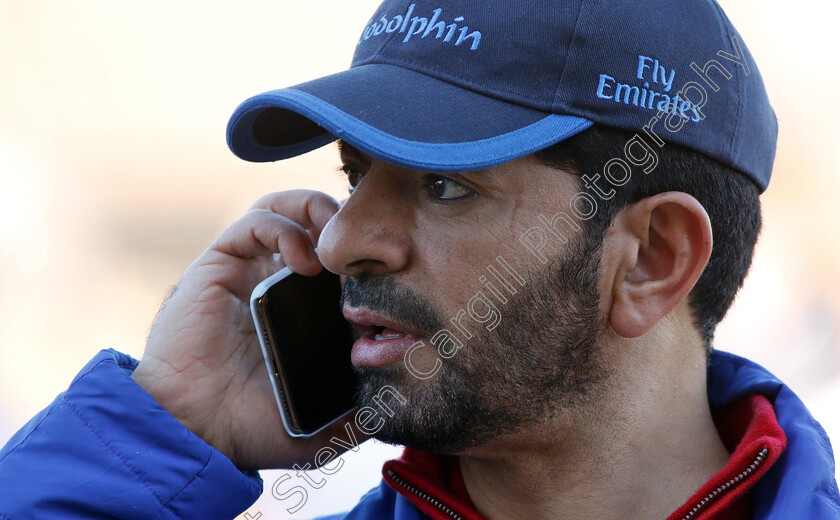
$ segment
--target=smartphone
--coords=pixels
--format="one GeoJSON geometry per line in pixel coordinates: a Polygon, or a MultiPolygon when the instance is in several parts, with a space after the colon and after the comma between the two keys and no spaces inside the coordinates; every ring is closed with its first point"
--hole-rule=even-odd
{"type": "Polygon", "coordinates": [[[294,437],[309,437],[319,432],[352,409],[357,377],[349,358],[354,340],[351,326],[343,317],[340,307],[341,286],[338,276],[325,269],[315,276],[304,276],[293,272],[287,267],[257,284],[251,296],[250,307],[279,409],[287,432],[294,437]]]}

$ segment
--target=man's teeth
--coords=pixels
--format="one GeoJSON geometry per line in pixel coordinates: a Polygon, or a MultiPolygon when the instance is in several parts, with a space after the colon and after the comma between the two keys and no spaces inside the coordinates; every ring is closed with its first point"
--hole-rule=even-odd
{"type": "Polygon", "coordinates": [[[407,336],[405,333],[391,332],[384,332],[378,333],[374,335],[374,340],[378,341],[380,340],[395,339],[407,336]]]}

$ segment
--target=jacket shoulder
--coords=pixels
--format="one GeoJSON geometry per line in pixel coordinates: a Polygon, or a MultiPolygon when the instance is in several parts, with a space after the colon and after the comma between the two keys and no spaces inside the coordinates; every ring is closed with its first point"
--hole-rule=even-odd
{"type": "Polygon", "coordinates": [[[825,431],[794,392],[774,375],[753,361],[726,352],[714,351],[710,360],[707,381],[710,407],[723,406],[746,395],[760,394],[766,397],[773,405],[777,421],[787,437],[787,445],[783,453],[770,469],[756,484],[750,492],[754,518],[758,520],[786,520],[794,518],[807,518],[816,520],[840,519],[840,497],[835,476],[835,461],[833,451],[825,431]]]}
{"type": "Polygon", "coordinates": [[[45,519],[75,517],[144,518],[233,518],[257,499],[262,489],[262,481],[256,473],[243,473],[226,457],[184,427],[130,377],[138,361],[108,348],[99,352],[77,375],[67,390],[19,430],[0,451],[0,484],[4,497],[0,509],[0,517],[45,519]]]}

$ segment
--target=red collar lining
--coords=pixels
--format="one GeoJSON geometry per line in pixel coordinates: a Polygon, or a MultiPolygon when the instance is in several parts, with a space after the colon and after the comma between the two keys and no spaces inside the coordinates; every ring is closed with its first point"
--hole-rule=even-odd
{"type": "MultiPolygon", "coordinates": [[[[713,410],[713,418],[723,443],[732,454],[728,463],[667,519],[674,520],[689,518],[696,520],[738,520],[750,517],[747,491],[764,475],[785,449],[786,436],[778,424],[772,404],[763,396],[754,393],[724,407],[713,410]],[[768,453],[754,469],[746,471],[764,448],[768,453]],[[722,487],[726,488],[724,492],[714,492],[722,487]]],[[[451,520],[452,516],[431,502],[436,502],[451,510],[465,520],[483,520],[472,502],[463,481],[457,457],[430,453],[406,448],[400,458],[386,462],[383,467],[383,477],[387,483],[433,519],[451,520]],[[406,485],[415,490],[406,489],[406,485]]]]}

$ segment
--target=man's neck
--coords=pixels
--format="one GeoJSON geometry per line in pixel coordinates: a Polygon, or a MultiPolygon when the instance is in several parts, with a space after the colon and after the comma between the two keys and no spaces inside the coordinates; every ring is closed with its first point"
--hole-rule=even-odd
{"type": "Polygon", "coordinates": [[[635,519],[666,518],[728,462],[729,454],[720,439],[711,416],[706,395],[706,368],[701,345],[697,356],[690,353],[682,358],[650,346],[630,343],[620,347],[633,353],[613,368],[612,382],[598,397],[574,410],[565,410],[539,424],[518,433],[468,451],[458,457],[464,481],[474,505],[488,520],[515,519],[635,519]]]}

